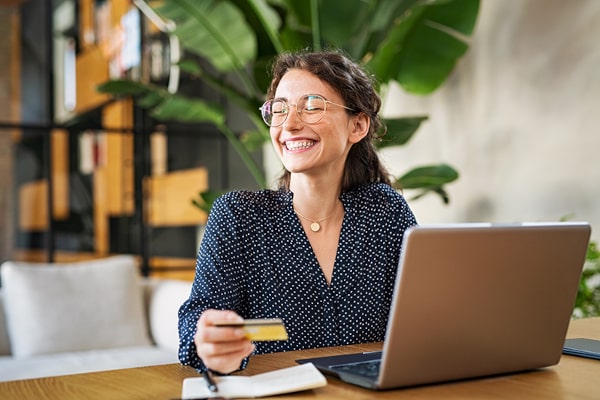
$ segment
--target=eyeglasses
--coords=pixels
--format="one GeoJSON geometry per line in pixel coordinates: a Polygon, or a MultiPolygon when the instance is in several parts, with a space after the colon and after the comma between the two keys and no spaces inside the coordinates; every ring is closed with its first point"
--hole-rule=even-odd
{"type": "Polygon", "coordinates": [[[284,100],[278,98],[266,101],[260,108],[263,120],[270,127],[276,127],[280,126],[287,120],[289,113],[289,108],[294,105],[299,118],[304,122],[308,124],[313,124],[319,122],[323,117],[327,110],[327,104],[339,106],[351,111],[356,111],[348,107],[326,100],[320,95],[309,94],[301,97],[296,104],[289,104],[284,100]]]}

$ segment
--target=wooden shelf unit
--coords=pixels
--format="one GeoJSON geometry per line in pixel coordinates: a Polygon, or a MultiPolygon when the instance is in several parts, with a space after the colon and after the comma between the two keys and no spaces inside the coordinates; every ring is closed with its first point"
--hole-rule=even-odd
{"type": "MultiPolygon", "coordinates": [[[[134,116],[136,108],[132,99],[114,100],[96,90],[98,85],[111,79],[111,59],[115,54],[114,45],[121,35],[120,20],[132,7],[130,0],[107,0],[104,23],[108,22],[111,26],[97,27],[98,18],[95,0],[77,0],[79,44],[76,60],[76,103],[73,112],[75,119],[80,119],[91,112],[100,111],[102,125],[93,131],[103,142],[101,160],[96,160],[91,175],[93,238],[93,251],[68,251],[57,249],[53,251],[53,259],[57,262],[77,261],[114,255],[111,249],[111,218],[134,218],[139,211],[136,201],[136,179],[142,179],[143,193],[137,195],[142,198],[143,208],[147,209],[142,224],[143,228],[194,226],[206,223],[207,215],[192,205],[190,200],[200,191],[208,188],[208,171],[205,167],[192,166],[186,170],[168,171],[164,167],[166,157],[164,144],[151,151],[152,163],[162,164],[163,168],[152,168],[153,174],[141,177],[136,170],[136,145],[134,116]]],[[[18,229],[24,232],[42,232],[50,230],[49,221],[66,221],[71,214],[71,199],[70,176],[76,167],[69,164],[69,159],[78,149],[73,147],[72,135],[80,134],[64,129],[52,130],[50,147],[52,186],[52,202],[48,202],[48,179],[37,179],[20,185],[18,197],[19,206],[18,229]],[[52,204],[52,212],[49,216],[48,204],[52,204]]],[[[151,276],[190,279],[194,276],[195,258],[152,256],[147,261],[151,276]]],[[[25,261],[47,261],[49,256],[47,251],[33,248],[14,249],[13,259],[25,261]]]]}

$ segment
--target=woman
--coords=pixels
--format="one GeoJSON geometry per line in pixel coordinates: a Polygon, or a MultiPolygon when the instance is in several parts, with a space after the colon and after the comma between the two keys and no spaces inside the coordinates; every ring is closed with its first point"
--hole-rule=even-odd
{"type": "Polygon", "coordinates": [[[285,168],[277,191],[231,192],[218,199],[213,205],[197,260],[196,274],[190,297],[182,306],[179,313],[180,361],[201,371],[208,369],[222,373],[229,373],[244,367],[250,355],[264,353],[383,340],[404,231],[417,221],[403,197],[390,186],[390,178],[377,156],[373,143],[382,127],[378,115],[381,101],[369,76],[356,64],[340,53],[330,51],[281,54],[274,62],[268,99],[261,108],[263,119],[269,125],[272,143],[285,168]],[[290,335],[288,341],[250,342],[239,328],[215,327],[214,322],[224,320],[237,321],[243,318],[282,318],[290,335]]]}

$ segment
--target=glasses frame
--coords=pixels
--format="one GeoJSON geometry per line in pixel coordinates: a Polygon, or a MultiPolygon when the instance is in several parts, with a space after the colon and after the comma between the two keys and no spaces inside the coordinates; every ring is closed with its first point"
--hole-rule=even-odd
{"type": "Polygon", "coordinates": [[[265,101],[259,109],[261,113],[262,118],[266,125],[270,127],[278,127],[284,124],[287,120],[290,113],[290,107],[294,106],[296,108],[296,112],[299,118],[303,123],[310,124],[315,124],[321,121],[327,111],[327,104],[330,104],[341,107],[352,112],[356,112],[356,110],[340,104],[330,101],[326,99],[322,96],[317,94],[307,94],[300,97],[300,99],[304,99],[310,97],[316,97],[321,99],[324,103],[323,111],[321,115],[318,120],[310,122],[304,120],[302,116],[302,110],[298,109],[297,103],[289,103],[285,100],[280,98],[276,98],[265,101]],[[264,111],[266,108],[267,103],[271,103],[276,100],[283,102],[285,105],[286,113],[285,111],[285,116],[281,122],[277,124],[269,124],[265,116],[264,111]]]}

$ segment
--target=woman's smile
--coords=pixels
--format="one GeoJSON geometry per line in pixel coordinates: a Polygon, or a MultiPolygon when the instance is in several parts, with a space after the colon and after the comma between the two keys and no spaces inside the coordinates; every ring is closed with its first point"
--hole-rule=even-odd
{"type": "Polygon", "coordinates": [[[317,142],[313,140],[303,139],[297,139],[295,140],[288,140],[284,142],[284,145],[285,149],[291,152],[295,152],[299,151],[306,150],[313,147],[317,142]]]}

